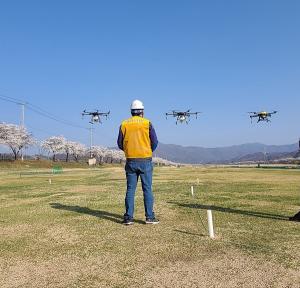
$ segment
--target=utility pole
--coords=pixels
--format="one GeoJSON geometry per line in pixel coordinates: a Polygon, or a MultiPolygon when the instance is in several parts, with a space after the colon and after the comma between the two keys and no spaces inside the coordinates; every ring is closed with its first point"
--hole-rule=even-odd
{"type": "Polygon", "coordinates": [[[104,116],[107,119],[110,113],[110,111],[106,112],[99,112],[99,110],[89,112],[89,111],[84,110],[81,114],[82,116],[83,117],[87,115],[91,117],[90,124],[90,129],[89,127],[90,133],[90,158],[92,158],[93,137],[93,124],[98,123],[102,123],[100,117],[104,116]]]}
{"type": "Polygon", "coordinates": [[[266,147],[264,147],[264,157],[265,165],[267,162],[267,156],[266,147]]]}
{"type": "Polygon", "coordinates": [[[25,125],[25,103],[20,103],[21,107],[21,125],[24,129],[25,125]]]}
{"type": "Polygon", "coordinates": [[[94,130],[93,125],[91,122],[90,126],[89,131],[90,129],[90,158],[92,158],[92,154],[93,140],[93,128],[94,130]]]}
{"type": "MultiPolygon", "coordinates": [[[[25,107],[26,103],[22,102],[24,103],[18,103],[21,107],[21,117],[20,124],[22,128],[25,128],[25,107]]],[[[21,160],[24,161],[23,149],[21,149],[21,160]]]]}

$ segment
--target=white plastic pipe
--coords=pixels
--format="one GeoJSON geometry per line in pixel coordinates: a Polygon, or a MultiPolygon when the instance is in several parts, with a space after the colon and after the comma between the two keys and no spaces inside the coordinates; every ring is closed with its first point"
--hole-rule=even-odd
{"type": "Polygon", "coordinates": [[[213,221],[212,216],[212,212],[211,210],[207,210],[208,225],[209,235],[212,240],[215,236],[214,237],[213,221]]]}
{"type": "Polygon", "coordinates": [[[194,196],[194,188],[195,187],[191,186],[191,195],[194,196]]]}

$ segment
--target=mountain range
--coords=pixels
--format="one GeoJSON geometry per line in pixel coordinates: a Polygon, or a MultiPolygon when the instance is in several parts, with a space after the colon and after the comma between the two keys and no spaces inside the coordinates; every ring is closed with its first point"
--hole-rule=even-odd
{"type": "Polygon", "coordinates": [[[171,144],[167,144],[159,143],[157,150],[155,152],[155,156],[161,157],[171,161],[179,163],[196,164],[223,163],[229,163],[247,161],[260,161],[266,157],[269,159],[281,157],[287,157],[295,155],[299,149],[298,143],[283,145],[267,145],[259,143],[252,143],[223,147],[209,148],[194,146],[183,146],[171,144]]]}

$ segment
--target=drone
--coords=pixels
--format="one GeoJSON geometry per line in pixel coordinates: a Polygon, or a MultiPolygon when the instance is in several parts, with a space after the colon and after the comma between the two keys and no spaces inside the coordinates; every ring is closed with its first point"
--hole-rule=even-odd
{"type": "Polygon", "coordinates": [[[173,110],[169,113],[166,113],[166,120],[168,116],[171,116],[176,117],[176,126],[178,122],[183,123],[185,122],[187,125],[188,123],[190,119],[189,119],[191,115],[195,115],[197,120],[197,118],[198,114],[202,112],[190,112],[190,109],[186,111],[181,111],[173,110]]]}
{"type": "Polygon", "coordinates": [[[91,120],[88,122],[92,124],[97,123],[102,123],[101,120],[101,116],[105,116],[107,120],[108,115],[109,117],[110,111],[106,112],[99,112],[99,110],[97,110],[93,112],[91,112],[84,110],[82,113],[82,118],[86,115],[87,115],[91,116],[91,120]]]}
{"type": "Polygon", "coordinates": [[[258,117],[257,123],[261,121],[271,122],[272,121],[268,118],[270,118],[272,114],[275,114],[279,111],[265,112],[267,111],[263,111],[259,112],[249,112],[247,113],[252,114],[251,116],[250,114],[251,122],[252,124],[252,118],[254,118],[258,117]]]}

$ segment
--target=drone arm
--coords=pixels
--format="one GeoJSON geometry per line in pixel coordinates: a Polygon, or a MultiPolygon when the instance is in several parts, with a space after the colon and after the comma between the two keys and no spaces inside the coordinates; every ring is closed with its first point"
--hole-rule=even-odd
{"type": "Polygon", "coordinates": [[[98,112],[95,114],[103,116],[108,116],[110,113],[110,111],[106,112],[98,112]]]}

